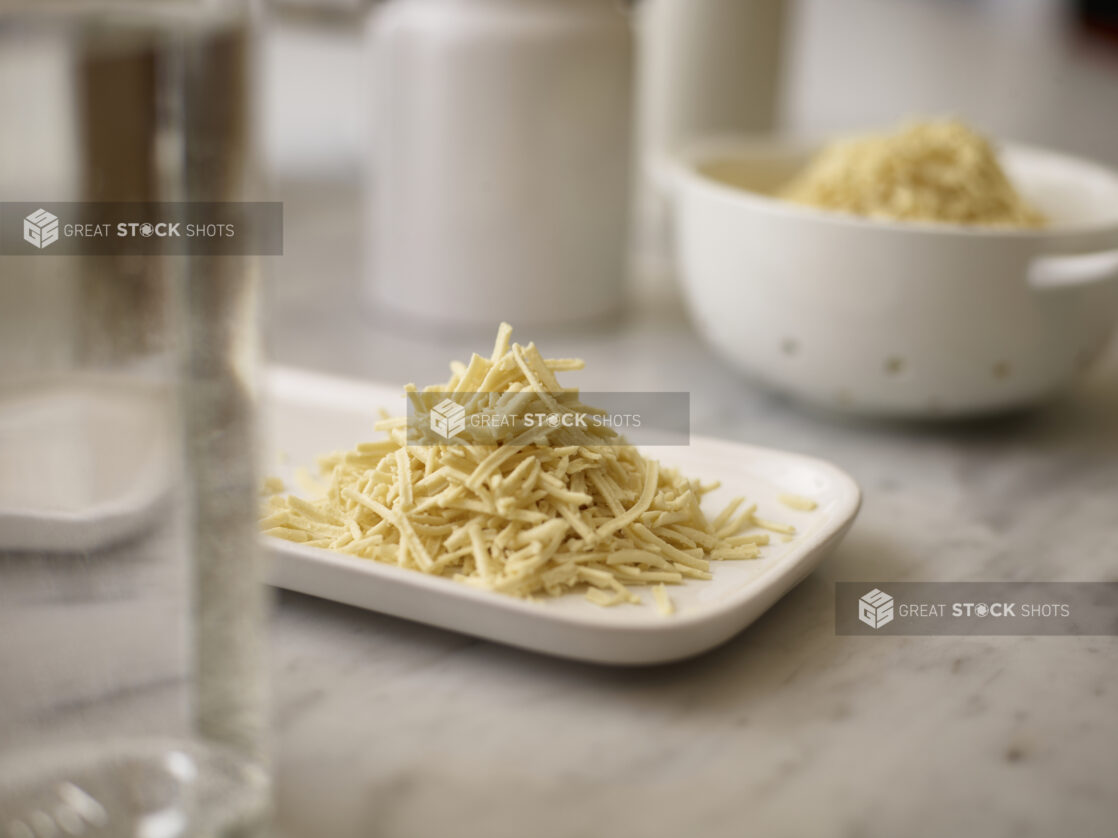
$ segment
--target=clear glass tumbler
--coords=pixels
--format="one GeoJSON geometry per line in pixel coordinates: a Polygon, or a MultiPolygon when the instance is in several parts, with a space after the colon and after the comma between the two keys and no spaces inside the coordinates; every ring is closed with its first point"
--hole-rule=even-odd
{"type": "MultiPolygon", "coordinates": [[[[213,255],[198,247],[179,255],[145,252],[57,254],[45,247],[0,254],[0,836],[217,836],[256,834],[266,822],[268,803],[262,651],[266,600],[255,543],[254,412],[257,260],[248,255],[213,255]]],[[[252,25],[245,4],[207,0],[90,0],[73,2],[0,0],[0,202],[235,202],[249,200],[254,183],[249,88],[252,25]]]]}

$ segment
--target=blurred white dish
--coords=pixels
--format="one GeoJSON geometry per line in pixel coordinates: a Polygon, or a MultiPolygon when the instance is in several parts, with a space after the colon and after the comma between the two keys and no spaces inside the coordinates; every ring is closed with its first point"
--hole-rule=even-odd
{"type": "MultiPolygon", "coordinates": [[[[678,612],[667,618],[659,616],[648,590],[636,589],[646,604],[603,609],[588,602],[580,593],[533,603],[474,589],[446,579],[263,536],[271,557],[270,580],[277,586],[557,656],[602,663],[635,665],[665,662],[697,654],[724,642],[752,622],[814,569],[852,524],[860,503],[859,488],[847,474],[831,464],[805,456],[693,436],[690,446],[646,448],[642,451],[705,481],[722,480],[723,486],[703,503],[708,512],[719,510],[729,498],[742,493],[771,517],[794,524],[799,532],[789,543],[776,534],[760,560],[712,562],[713,579],[667,588],[678,612]],[[779,492],[799,493],[817,500],[818,508],[811,512],[794,511],[777,503],[779,492]]],[[[378,407],[403,412],[402,390],[278,368],[268,375],[265,406],[271,441],[265,471],[283,477],[288,485],[296,467],[313,463],[317,455],[376,437],[372,429],[378,407]]]]}
{"type": "Polygon", "coordinates": [[[1118,317],[1118,173],[1065,155],[1017,146],[1004,147],[999,157],[1015,186],[1052,221],[1043,230],[1010,230],[873,220],[795,205],[761,194],[783,184],[808,161],[812,150],[768,140],[731,139],[705,142],[659,164],[658,177],[674,198],[679,267],[688,303],[703,335],[734,365],[767,385],[814,403],[852,412],[916,416],[951,416],[1003,410],[1039,401],[1065,385],[1101,351],[1118,317]]]}
{"type": "Polygon", "coordinates": [[[153,387],[113,379],[75,375],[12,388],[0,396],[0,550],[90,551],[134,535],[147,524],[168,488],[169,446],[167,403],[153,387]]]}

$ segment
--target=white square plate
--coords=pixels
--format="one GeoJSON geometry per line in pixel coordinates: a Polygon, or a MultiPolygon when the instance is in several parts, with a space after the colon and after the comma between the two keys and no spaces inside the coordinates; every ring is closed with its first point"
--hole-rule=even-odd
{"type": "MultiPolygon", "coordinates": [[[[634,588],[645,604],[600,608],[576,593],[553,599],[527,601],[475,589],[450,580],[264,536],[270,559],[270,581],[277,586],[515,646],[568,658],[610,664],[652,664],[680,659],[706,651],[740,632],[812,571],[846,532],[858,512],[861,491],[851,477],[834,465],[801,455],[694,436],[689,446],[643,447],[642,452],[705,482],[721,481],[723,487],[704,498],[704,509],[713,516],[734,496],[745,495],[762,516],[794,524],[798,533],[787,543],[776,533],[758,560],[712,562],[712,581],[691,580],[668,589],[677,613],[667,618],[657,612],[648,589],[634,588]],[[813,512],[794,511],[777,502],[781,491],[808,496],[819,504],[813,512]]],[[[271,442],[264,464],[266,473],[281,476],[290,490],[297,466],[313,467],[316,456],[380,437],[373,429],[379,407],[398,415],[404,412],[403,390],[274,367],[268,375],[265,415],[271,442]]]]}

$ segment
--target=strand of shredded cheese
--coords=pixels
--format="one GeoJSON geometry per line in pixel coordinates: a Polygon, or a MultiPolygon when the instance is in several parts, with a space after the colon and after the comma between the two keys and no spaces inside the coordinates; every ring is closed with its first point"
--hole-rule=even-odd
{"type": "Polygon", "coordinates": [[[814,511],[818,505],[816,501],[802,495],[791,493],[783,493],[778,496],[779,501],[790,508],[802,511],[814,511]]]}

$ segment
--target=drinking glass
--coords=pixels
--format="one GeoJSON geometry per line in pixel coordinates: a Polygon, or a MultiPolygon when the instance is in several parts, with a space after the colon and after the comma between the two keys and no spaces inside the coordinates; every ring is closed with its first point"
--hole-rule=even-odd
{"type": "MultiPolygon", "coordinates": [[[[49,219],[39,215],[24,222],[27,250],[0,252],[0,837],[23,838],[72,835],[169,837],[258,834],[268,814],[262,635],[266,604],[255,541],[254,425],[257,260],[249,255],[212,253],[194,244],[172,255],[148,249],[55,253],[49,219]]],[[[0,0],[0,202],[129,202],[147,208],[166,202],[242,202],[252,197],[254,183],[249,94],[251,10],[242,3],[199,0],[93,0],[74,2],[0,0]]]]}

